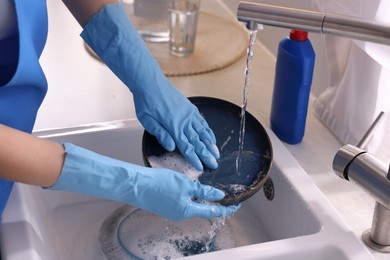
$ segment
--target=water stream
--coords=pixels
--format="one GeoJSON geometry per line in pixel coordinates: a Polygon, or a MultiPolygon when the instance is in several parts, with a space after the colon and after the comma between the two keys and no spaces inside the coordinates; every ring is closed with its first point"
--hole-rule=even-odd
{"type": "Polygon", "coordinates": [[[253,58],[254,52],[255,43],[258,30],[249,29],[249,42],[247,51],[247,55],[245,71],[245,76],[243,92],[243,102],[241,108],[241,116],[239,136],[239,146],[238,155],[236,159],[236,174],[240,174],[241,163],[242,159],[242,153],[244,145],[245,132],[245,128],[246,110],[248,99],[250,71],[253,58]]]}
{"type": "MultiPolygon", "coordinates": [[[[239,136],[239,149],[238,154],[236,160],[236,174],[240,174],[240,169],[241,165],[243,148],[244,148],[245,128],[246,110],[248,99],[249,82],[250,72],[252,62],[254,53],[254,49],[258,30],[249,30],[249,42],[247,51],[247,55],[245,71],[245,75],[243,95],[243,102],[241,108],[241,116],[239,136]]],[[[210,239],[206,245],[206,251],[211,251],[210,247],[219,229],[221,229],[225,224],[225,218],[218,219],[212,219],[212,225],[209,232],[210,239]]]]}
{"type": "Polygon", "coordinates": [[[215,250],[216,249],[214,243],[215,242],[218,231],[225,225],[225,218],[218,218],[216,219],[212,219],[212,224],[208,233],[209,237],[208,241],[206,242],[205,249],[206,252],[211,252],[215,250]]]}

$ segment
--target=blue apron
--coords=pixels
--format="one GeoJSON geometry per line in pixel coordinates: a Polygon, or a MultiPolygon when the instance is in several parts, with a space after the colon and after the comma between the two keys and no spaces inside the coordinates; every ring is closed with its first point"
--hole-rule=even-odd
{"type": "MultiPolygon", "coordinates": [[[[18,30],[16,34],[0,41],[0,124],[2,124],[28,133],[32,132],[37,112],[43,100],[47,90],[47,82],[38,60],[43,50],[46,41],[48,25],[47,18],[46,0],[14,0],[15,7],[18,25],[18,30]]],[[[1,216],[13,186],[13,182],[0,179],[0,216],[1,216]]]]}

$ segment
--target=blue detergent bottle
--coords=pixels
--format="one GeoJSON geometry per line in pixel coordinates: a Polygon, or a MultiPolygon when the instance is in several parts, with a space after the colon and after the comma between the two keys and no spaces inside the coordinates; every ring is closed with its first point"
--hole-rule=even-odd
{"type": "Polygon", "coordinates": [[[296,144],[301,142],[304,136],[306,120],[309,98],[313,75],[315,60],[315,52],[308,38],[308,32],[297,30],[291,30],[290,35],[279,43],[276,65],[274,86],[270,118],[271,128],[281,141],[291,144],[296,144]]]}

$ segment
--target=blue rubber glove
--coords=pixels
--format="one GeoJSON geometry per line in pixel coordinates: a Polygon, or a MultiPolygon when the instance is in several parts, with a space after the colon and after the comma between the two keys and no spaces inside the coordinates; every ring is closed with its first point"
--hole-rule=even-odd
{"type": "Polygon", "coordinates": [[[110,158],[65,142],[64,145],[66,156],[60,177],[54,185],[48,189],[76,192],[80,193],[117,201],[138,207],[164,217],[173,221],[180,221],[189,218],[199,217],[206,218],[227,217],[234,213],[240,206],[230,206],[226,207],[215,203],[213,204],[195,201],[195,198],[200,200],[207,201],[220,200],[225,196],[223,192],[210,186],[200,184],[197,180],[194,181],[179,173],[166,169],[158,169],[143,167],[110,158]]]}
{"type": "Polygon", "coordinates": [[[115,3],[104,6],[88,23],[81,34],[82,37],[93,50],[126,85],[133,94],[137,117],[145,129],[157,138],[160,144],[168,151],[173,151],[177,147],[186,159],[190,163],[198,170],[203,170],[202,162],[211,169],[218,168],[217,160],[220,156],[217,148],[215,136],[204,119],[200,114],[197,108],[173,86],[164,75],[142,39],[131,23],[121,4],[115,3]]]}

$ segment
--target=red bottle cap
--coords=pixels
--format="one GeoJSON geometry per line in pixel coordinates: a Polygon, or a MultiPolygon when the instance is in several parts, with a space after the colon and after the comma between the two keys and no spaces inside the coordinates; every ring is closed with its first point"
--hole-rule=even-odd
{"type": "Polygon", "coordinates": [[[304,31],[296,30],[291,30],[290,35],[290,39],[296,41],[303,41],[307,40],[308,36],[308,32],[304,31]]]}

